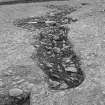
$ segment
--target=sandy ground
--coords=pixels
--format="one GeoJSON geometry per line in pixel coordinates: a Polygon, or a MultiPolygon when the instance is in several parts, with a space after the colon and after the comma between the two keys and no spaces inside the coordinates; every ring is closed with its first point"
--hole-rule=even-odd
{"type": "Polygon", "coordinates": [[[104,19],[105,15],[104,6],[105,2],[103,1],[96,0],[85,2],[89,4],[81,6],[81,3],[86,1],[84,0],[77,0],[77,2],[69,1],[41,3],[35,3],[14,5],[4,6],[0,6],[0,73],[5,75],[4,76],[0,75],[1,79],[0,85],[2,94],[6,89],[7,91],[17,85],[18,87],[27,91],[31,89],[32,89],[32,93],[31,100],[32,105],[36,105],[34,101],[32,100],[37,100],[36,96],[39,96],[41,98],[42,104],[44,101],[44,105],[49,105],[53,102],[53,105],[91,105],[95,104],[96,105],[104,105],[105,103],[105,96],[104,92],[105,88],[105,82],[104,84],[105,79],[104,74],[105,76],[104,68],[105,70],[105,39],[104,30],[105,24],[104,26],[105,21],[104,19]],[[30,41],[32,37],[33,33],[32,32],[28,32],[20,28],[15,27],[12,22],[16,19],[19,18],[36,16],[43,15],[48,11],[50,11],[44,6],[47,4],[59,4],[57,5],[67,4],[70,6],[74,6],[75,4],[78,8],[77,11],[69,15],[70,16],[74,18],[77,18],[79,21],[74,24],[69,25],[70,29],[69,35],[70,40],[74,43],[75,47],[75,51],[81,56],[83,64],[83,68],[86,74],[86,79],[82,85],[77,89],[72,89],[69,93],[68,91],[55,93],[50,93],[45,89],[47,88],[40,84],[42,83],[43,85],[43,78],[41,77],[41,73],[42,73],[38,67],[35,64],[30,57],[32,53],[34,50],[33,46],[30,45],[30,41]],[[14,71],[14,75],[7,78],[4,77],[6,74],[10,73],[14,71]],[[50,96],[44,99],[42,98],[45,97],[45,93],[51,94],[50,96]],[[20,65],[24,65],[23,69],[20,65]],[[5,90],[3,88],[5,87],[5,90]],[[50,101],[47,100],[49,99],[50,101]]]}

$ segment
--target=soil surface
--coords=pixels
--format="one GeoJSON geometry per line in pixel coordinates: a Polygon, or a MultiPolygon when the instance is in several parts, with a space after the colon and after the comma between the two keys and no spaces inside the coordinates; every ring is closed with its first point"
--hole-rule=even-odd
{"type": "MultiPolygon", "coordinates": [[[[7,5],[0,5],[0,105],[71,105],[69,104],[76,105],[105,105],[105,92],[104,94],[105,88],[105,71],[104,73],[105,65],[105,42],[104,27],[105,19],[104,21],[105,13],[105,1],[97,0],[90,1],[80,0],[75,1],[71,0],[69,1],[55,1],[35,3],[27,3],[7,5]],[[39,32],[38,30],[33,31],[20,27],[15,26],[14,23],[16,20],[20,19],[45,16],[48,12],[57,10],[55,8],[63,8],[70,7],[74,8],[73,12],[68,14],[67,17],[71,18],[73,22],[72,23],[64,25],[69,28],[68,36],[69,40],[73,43],[73,49],[76,53],[81,59],[81,67],[85,74],[85,79],[83,83],[79,87],[61,91],[54,91],[49,90],[48,85],[46,82],[45,75],[39,67],[38,68],[37,59],[32,60],[37,52],[33,44],[35,39],[39,32]]],[[[48,22],[50,21],[45,21],[48,22]]]]}

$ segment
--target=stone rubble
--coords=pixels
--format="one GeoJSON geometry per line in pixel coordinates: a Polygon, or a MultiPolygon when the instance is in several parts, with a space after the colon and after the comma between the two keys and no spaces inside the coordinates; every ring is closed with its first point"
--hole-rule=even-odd
{"type": "Polygon", "coordinates": [[[22,94],[23,94],[23,90],[17,88],[13,88],[9,90],[9,95],[12,96],[18,96],[22,94]]]}

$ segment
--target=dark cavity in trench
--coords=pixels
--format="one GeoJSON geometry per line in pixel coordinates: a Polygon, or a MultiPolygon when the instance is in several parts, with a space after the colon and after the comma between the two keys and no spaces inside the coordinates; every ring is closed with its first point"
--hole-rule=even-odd
{"type": "MultiPolygon", "coordinates": [[[[68,38],[68,31],[70,31],[70,29],[64,26],[67,24],[78,21],[76,20],[78,19],[73,19],[69,17],[66,16],[66,15],[71,13],[72,10],[73,12],[73,8],[71,9],[66,9],[68,8],[62,10],[62,9],[58,12],[55,13],[55,11],[52,16],[51,13],[47,13],[47,14],[48,15],[39,17],[27,18],[22,20],[18,20],[14,23],[17,27],[21,27],[32,31],[39,30],[39,33],[37,37],[36,37],[38,44],[37,49],[37,53],[33,54],[32,58],[33,60],[37,58],[38,65],[42,70],[45,74],[47,78],[48,87],[53,90],[62,90],[74,88],[78,87],[83,82],[85,78],[84,73],[81,68],[80,58],[77,56],[73,49],[73,45],[68,38]]],[[[33,46],[36,46],[36,43],[33,43],[33,46]]],[[[74,10],[75,12],[75,9],[74,10]]]]}

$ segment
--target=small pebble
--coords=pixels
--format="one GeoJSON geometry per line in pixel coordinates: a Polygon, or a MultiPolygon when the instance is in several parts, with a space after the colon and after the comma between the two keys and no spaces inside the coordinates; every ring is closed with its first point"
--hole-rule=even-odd
{"type": "Polygon", "coordinates": [[[31,83],[26,87],[31,90],[34,86],[35,85],[31,83]]]}
{"type": "Polygon", "coordinates": [[[4,84],[1,79],[0,81],[0,86],[1,88],[4,84]]]}
{"type": "Polygon", "coordinates": [[[9,91],[9,95],[12,96],[18,96],[22,94],[23,94],[23,90],[16,88],[11,89],[9,91]]]}

